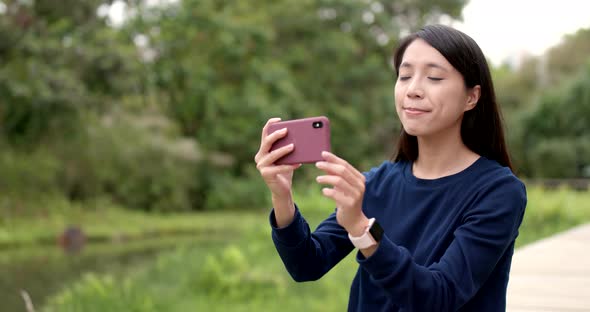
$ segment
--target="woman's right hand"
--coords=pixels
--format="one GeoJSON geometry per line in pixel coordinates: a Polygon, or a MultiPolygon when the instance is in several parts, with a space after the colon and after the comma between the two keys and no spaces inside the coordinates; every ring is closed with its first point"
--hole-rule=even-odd
{"type": "Polygon", "coordinates": [[[302,164],[292,165],[275,165],[274,162],[293,151],[294,148],[293,143],[270,152],[270,150],[274,142],[286,136],[287,132],[286,128],[281,129],[269,134],[267,133],[269,125],[280,121],[280,118],[271,118],[266,123],[262,131],[260,148],[255,156],[255,160],[258,170],[272,194],[273,201],[292,203],[292,179],[294,170],[300,167],[302,164]]]}

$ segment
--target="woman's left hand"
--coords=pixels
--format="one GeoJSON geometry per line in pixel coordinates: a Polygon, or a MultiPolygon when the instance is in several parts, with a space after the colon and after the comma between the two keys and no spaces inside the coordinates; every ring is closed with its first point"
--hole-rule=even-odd
{"type": "Polygon", "coordinates": [[[352,236],[361,236],[365,229],[368,223],[368,219],[364,214],[362,210],[362,205],[365,188],[365,176],[346,161],[329,152],[323,152],[322,156],[325,160],[316,163],[316,167],[325,172],[327,175],[318,176],[316,179],[318,183],[334,186],[331,188],[322,188],[323,195],[334,200],[337,208],[336,215],[338,224],[345,228],[352,236]]]}

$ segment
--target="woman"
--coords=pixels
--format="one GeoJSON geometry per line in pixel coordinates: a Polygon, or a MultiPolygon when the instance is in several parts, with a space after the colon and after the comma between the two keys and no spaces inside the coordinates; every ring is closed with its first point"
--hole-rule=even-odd
{"type": "MultiPolygon", "coordinates": [[[[270,216],[273,241],[288,271],[296,281],[318,280],[356,247],[359,267],[351,287],[348,311],[505,311],[507,285],[514,244],[526,205],[526,192],[523,183],[514,176],[505,143],[500,115],[487,62],[478,45],[468,36],[449,27],[435,25],[426,27],[402,40],[393,58],[398,78],[395,85],[396,110],[403,127],[394,162],[387,161],[365,173],[361,173],[344,160],[328,152],[323,153],[324,160],[315,164],[326,174],[316,178],[318,183],[333,186],[322,190],[323,195],[334,200],[337,210],[312,232],[292,200],[291,185],[293,172],[298,166],[272,164],[294,148],[288,146],[269,153],[272,143],[287,133],[279,131],[269,134],[264,127],[260,149],[255,158],[258,169],[272,193],[273,210],[270,216]]],[[[271,118],[266,125],[279,121],[271,118]]]]}

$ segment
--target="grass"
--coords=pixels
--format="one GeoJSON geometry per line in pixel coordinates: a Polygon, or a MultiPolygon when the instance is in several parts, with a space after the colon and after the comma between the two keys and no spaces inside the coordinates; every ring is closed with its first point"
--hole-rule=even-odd
{"type": "Polygon", "coordinates": [[[20,311],[23,305],[17,290],[27,289],[37,306],[45,302],[47,295],[55,293],[79,279],[84,272],[107,272],[111,274],[126,275],[137,269],[141,271],[144,264],[152,262],[155,256],[181,245],[200,246],[207,248],[208,244],[228,243],[236,239],[242,233],[247,231],[244,226],[255,223],[261,213],[241,212],[222,213],[206,212],[198,214],[150,214],[124,209],[106,201],[98,201],[91,203],[72,203],[58,197],[46,196],[42,198],[10,197],[3,194],[0,200],[0,277],[1,300],[7,310],[20,311]],[[77,225],[82,229],[90,242],[80,254],[70,255],[57,248],[57,236],[69,225],[77,225]]]}
{"type": "Polygon", "coordinates": [[[581,192],[579,191],[574,191],[564,188],[549,191],[539,187],[536,187],[527,189],[528,202],[523,222],[519,230],[520,234],[516,243],[517,248],[584,223],[590,222],[590,191],[581,192]]]}
{"type": "MultiPolygon", "coordinates": [[[[187,231],[200,231],[218,239],[215,244],[200,244],[181,247],[165,252],[122,275],[90,273],[50,298],[47,305],[40,311],[238,311],[266,310],[297,311],[303,309],[311,311],[341,311],[346,309],[350,285],[357,268],[353,253],[319,281],[306,283],[294,283],[286,272],[271,242],[268,221],[268,210],[241,212],[211,212],[195,214],[153,215],[127,211],[108,204],[85,207],[62,203],[63,207],[41,216],[22,215],[3,222],[0,228],[4,233],[0,241],[18,245],[38,241],[55,234],[68,224],[81,224],[90,236],[113,238],[122,234],[140,237],[148,233],[169,233],[187,231]]],[[[528,191],[529,202],[517,243],[518,247],[586,222],[590,222],[590,192],[576,192],[565,189],[550,191],[531,187],[528,191]]],[[[297,201],[312,229],[333,210],[333,204],[315,190],[296,194],[297,201]]]]}
{"type": "Polygon", "coordinates": [[[20,204],[13,198],[5,198],[0,204],[0,249],[42,244],[55,244],[57,237],[68,226],[75,225],[81,228],[89,241],[96,242],[125,241],[141,240],[152,237],[190,235],[211,235],[215,233],[222,235],[234,234],[245,230],[240,226],[257,217],[251,212],[242,212],[238,211],[230,213],[206,212],[195,214],[155,214],[148,214],[141,212],[124,209],[106,201],[99,201],[83,204],[70,202],[58,197],[50,197],[26,203],[25,209],[19,209],[20,204]],[[41,207],[33,210],[31,206],[41,207]]]}

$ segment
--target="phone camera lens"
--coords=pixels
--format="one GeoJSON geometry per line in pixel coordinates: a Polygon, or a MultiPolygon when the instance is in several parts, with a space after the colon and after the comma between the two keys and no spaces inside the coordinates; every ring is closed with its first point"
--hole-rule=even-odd
{"type": "Polygon", "coordinates": [[[316,129],[321,128],[323,127],[323,123],[319,121],[317,122],[313,122],[312,126],[316,129]]]}

